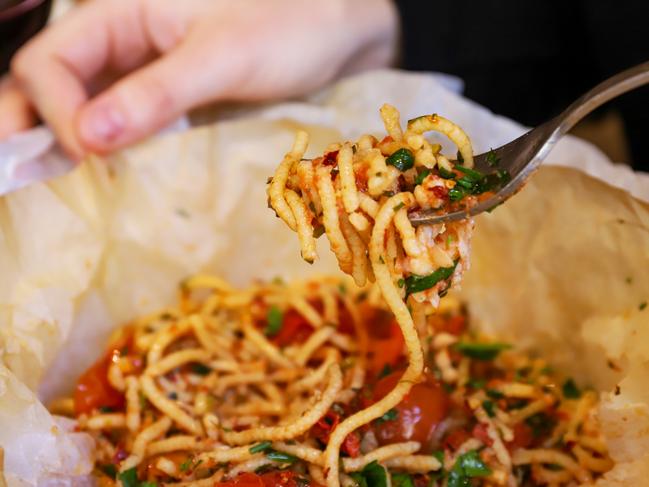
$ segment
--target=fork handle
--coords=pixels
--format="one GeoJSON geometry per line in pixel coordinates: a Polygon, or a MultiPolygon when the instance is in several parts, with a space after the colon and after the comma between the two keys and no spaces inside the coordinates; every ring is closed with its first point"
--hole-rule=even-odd
{"type": "Polygon", "coordinates": [[[643,85],[649,83],[649,60],[615,75],[599,84],[580,97],[567,108],[558,116],[553,120],[557,125],[555,133],[558,137],[568,132],[572,127],[595,109],[612,99],[618,96],[643,85]]]}

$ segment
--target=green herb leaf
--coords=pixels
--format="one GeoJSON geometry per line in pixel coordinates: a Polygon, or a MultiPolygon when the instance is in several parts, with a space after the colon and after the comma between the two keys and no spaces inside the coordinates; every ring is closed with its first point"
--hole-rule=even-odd
{"type": "Polygon", "coordinates": [[[389,375],[394,371],[390,365],[391,364],[385,364],[383,368],[379,374],[378,377],[380,379],[389,375]]]}
{"type": "Polygon", "coordinates": [[[489,417],[494,417],[495,415],[495,410],[494,412],[495,405],[492,401],[488,400],[486,400],[482,402],[482,406],[489,417]]]}
{"type": "Polygon", "coordinates": [[[286,463],[291,464],[297,461],[297,457],[294,456],[287,453],[282,452],[274,450],[271,450],[266,453],[266,457],[271,460],[277,462],[282,463],[286,463]]]}
{"type": "Polygon", "coordinates": [[[466,190],[466,189],[461,186],[456,185],[455,187],[451,188],[450,188],[448,193],[450,201],[456,202],[462,199],[469,194],[466,190]]]}
{"type": "Polygon", "coordinates": [[[98,469],[110,478],[115,479],[118,471],[116,466],[113,464],[104,464],[98,466],[98,469]]]}
{"type": "Polygon", "coordinates": [[[500,160],[500,158],[498,157],[493,149],[491,149],[487,154],[485,160],[490,167],[493,167],[499,164],[500,160]]]}
{"type": "Polygon", "coordinates": [[[386,164],[392,165],[402,172],[412,168],[414,165],[414,155],[409,149],[403,148],[396,151],[386,159],[386,164]]]}
{"type": "Polygon", "coordinates": [[[405,473],[396,473],[391,476],[392,483],[392,487],[414,487],[414,483],[412,478],[409,474],[405,473]]]}
{"type": "Polygon", "coordinates": [[[647,307],[647,301],[644,301],[640,303],[638,307],[639,310],[642,311],[647,307]]]}
{"type": "Polygon", "coordinates": [[[525,423],[532,429],[532,433],[535,438],[539,438],[545,436],[551,432],[556,424],[556,420],[550,416],[544,413],[538,413],[525,419],[525,423]]]}
{"type": "Polygon", "coordinates": [[[379,261],[381,264],[385,264],[385,262],[382,256],[379,256],[379,261]]]}
{"type": "Polygon", "coordinates": [[[208,366],[201,363],[193,363],[191,367],[191,371],[195,374],[199,375],[204,376],[208,375],[211,371],[212,369],[208,366]]]}
{"type": "Polygon", "coordinates": [[[411,294],[417,293],[431,288],[440,281],[448,279],[452,276],[457,264],[457,261],[453,267],[441,267],[437,269],[432,273],[426,276],[421,276],[414,274],[405,279],[406,291],[406,298],[411,294]]]}
{"type": "Polygon", "coordinates": [[[581,392],[572,378],[568,378],[564,383],[562,387],[562,391],[565,398],[572,399],[577,399],[581,397],[581,392]]]}
{"type": "Polygon", "coordinates": [[[158,485],[158,483],[153,481],[147,481],[139,484],[139,487],[157,487],[158,485]]]}
{"type": "Polygon", "coordinates": [[[449,487],[469,487],[473,485],[470,479],[476,477],[485,477],[491,474],[491,470],[486,465],[479,457],[477,452],[474,450],[459,456],[450,472],[448,476],[447,485],[449,487]]]}
{"type": "Polygon", "coordinates": [[[361,472],[354,472],[350,474],[350,476],[354,481],[357,485],[359,487],[368,487],[368,485],[366,480],[364,476],[361,472]]]}
{"type": "Polygon", "coordinates": [[[374,461],[369,464],[365,466],[361,472],[366,481],[367,487],[387,487],[388,485],[387,473],[384,467],[380,465],[377,461],[374,461]]]}
{"type": "Polygon", "coordinates": [[[271,306],[267,313],[267,325],[264,332],[266,336],[272,337],[276,335],[281,331],[283,324],[283,314],[281,310],[276,306],[271,306]]]}
{"type": "Polygon", "coordinates": [[[497,400],[502,399],[505,397],[503,393],[497,390],[493,389],[487,389],[486,394],[491,398],[497,400]]]}
{"type": "Polygon", "coordinates": [[[472,378],[467,381],[466,385],[471,388],[474,389],[481,389],[485,386],[486,382],[484,379],[476,379],[472,378]]]}
{"type": "Polygon", "coordinates": [[[271,449],[272,443],[273,442],[268,441],[264,441],[250,447],[249,452],[252,454],[260,453],[261,452],[265,452],[271,449]]]}
{"type": "Polygon", "coordinates": [[[115,409],[111,407],[107,406],[100,406],[98,409],[100,413],[105,414],[111,413],[115,412],[115,409]]]}
{"type": "Polygon", "coordinates": [[[470,477],[482,477],[490,475],[491,471],[480,458],[477,451],[473,450],[461,455],[456,462],[456,465],[460,465],[465,474],[470,477]]]}
{"type": "Polygon", "coordinates": [[[496,358],[501,351],[511,348],[511,345],[503,343],[480,343],[458,342],[454,348],[466,356],[478,360],[488,361],[496,358]]]}
{"type": "Polygon", "coordinates": [[[405,206],[405,204],[404,202],[400,202],[400,203],[394,206],[393,210],[396,212],[405,206]]]}
{"type": "Polygon", "coordinates": [[[440,464],[444,465],[444,451],[442,450],[437,450],[432,453],[432,456],[436,458],[440,463],[440,464]]]}
{"type": "Polygon", "coordinates": [[[456,178],[456,174],[454,172],[446,170],[446,169],[440,166],[438,168],[439,176],[445,179],[454,179],[456,178]]]}
{"type": "Polygon", "coordinates": [[[129,469],[122,472],[117,475],[118,480],[121,482],[123,487],[139,487],[139,481],[137,475],[137,467],[133,467],[129,469]]]}
{"type": "Polygon", "coordinates": [[[398,416],[398,412],[396,409],[392,408],[379,418],[375,421],[379,424],[389,421],[397,420],[398,416]]]}
{"type": "Polygon", "coordinates": [[[422,184],[426,177],[431,173],[431,169],[424,169],[419,173],[415,179],[415,185],[419,185],[422,184]]]}
{"type": "Polygon", "coordinates": [[[402,278],[397,281],[397,284],[399,288],[403,288],[405,284],[405,280],[402,278]]]}
{"type": "Polygon", "coordinates": [[[455,165],[455,169],[465,174],[466,179],[473,182],[477,182],[483,179],[485,175],[478,171],[461,165],[455,165]]]}
{"type": "Polygon", "coordinates": [[[179,469],[183,472],[185,472],[189,470],[193,462],[193,461],[192,457],[188,457],[185,461],[180,464],[179,469]]]}

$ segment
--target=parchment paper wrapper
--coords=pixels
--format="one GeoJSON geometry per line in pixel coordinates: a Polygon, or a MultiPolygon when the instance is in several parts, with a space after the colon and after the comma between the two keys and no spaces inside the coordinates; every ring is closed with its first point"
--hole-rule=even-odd
{"type": "MultiPolygon", "coordinates": [[[[498,145],[520,134],[524,128],[492,114],[455,94],[444,78],[387,71],[362,75],[342,82],[308,100],[229,113],[227,119],[213,125],[153,140],[105,161],[95,161],[53,181],[31,185],[0,199],[0,445],[4,448],[6,475],[10,485],[83,483],[91,465],[91,444],[83,433],[72,433],[70,423],[53,418],[42,404],[71,390],[75,378],[100,355],[110,331],[121,323],[172,302],[178,281],[195,271],[212,271],[242,286],[254,278],[290,277],[339,272],[324,241],[320,241],[320,261],[311,267],[299,259],[297,237],[266,208],[265,182],[290,146],[297,126],[305,127],[312,136],[310,152],[316,154],[330,142],[383,131],[377,108],[385,101],[400,107],[404,119],[436,111],[464,126],[479,152],[498,145]]],[[[601,418],[612,456],[619,463],[598,485],[643,486],[649,474],[649,388],[645,387],[649,363],[649,310],[639,310],[649,294],[649,206],[630,194],[647,199],[649,188],[646,177],[609,164],[593,147],[575,140],[563,140],[549,159],[581,170],[545,166],[518,196],[492,213],[478,218],[472,264],[463,291],[479,324],[488,331],[547,356],[568,373],[602,391],[601,418]]]]}

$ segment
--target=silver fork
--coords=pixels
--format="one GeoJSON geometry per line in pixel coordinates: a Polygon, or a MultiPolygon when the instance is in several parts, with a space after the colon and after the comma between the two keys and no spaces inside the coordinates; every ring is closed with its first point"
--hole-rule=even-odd
{"type": "Polygon", "coordinates": [[[511,179],[491,196],[471,208],[440,214],[438,210],[424,210],[410,213],[409,218],[413,225],[431,224],[452,221],[457,221],[492,209],[514,195],[537,169],[559,139],[578,122],[595,109],[610,100],[618,96],[643,85],[649,83],[649,61],[617,74],[596,86],[574,102],[558,116],[533,129],[511,142],[500,147],[474,157],[475,169],[484,174],[492,173],[497,170],[509,172],[511,179]]]}

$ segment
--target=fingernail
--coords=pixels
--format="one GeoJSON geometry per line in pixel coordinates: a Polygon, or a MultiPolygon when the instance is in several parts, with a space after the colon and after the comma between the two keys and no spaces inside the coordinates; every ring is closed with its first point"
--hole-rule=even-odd
{"type": "Polygon", "coordinates": [[[79,122],[79,129],[82,137],[85,141],[90,142],[110,143],[119,137],[122,133],[125,127],[125,120],[121,111],[111,104],[105,103],[100,103],[87,109],[81,116],[79,122]]]}

